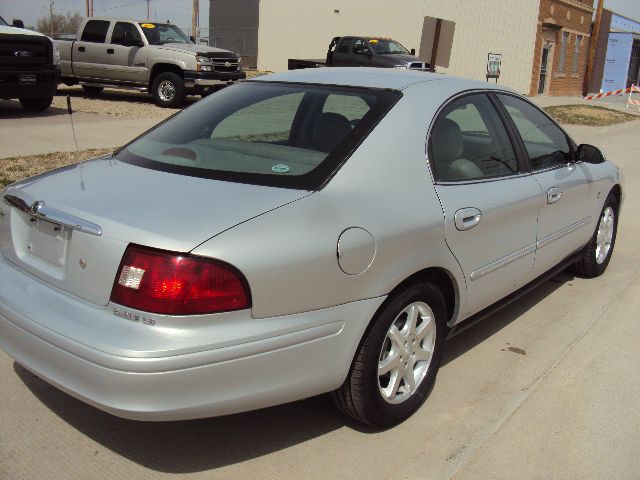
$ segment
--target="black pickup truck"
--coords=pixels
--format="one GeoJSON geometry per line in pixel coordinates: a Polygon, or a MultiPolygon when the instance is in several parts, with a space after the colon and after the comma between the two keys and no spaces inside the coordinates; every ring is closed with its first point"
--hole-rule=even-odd
{"type": "Polygon", "coordinates": [[[288,59],[288,70],[329,66],[338,67],[370,67],[408,69],[427,71],[433,71],[430,65],[416,57],[414,49],[408,50],[398,42],[389,38],[373,37],[342,36],[333,38],[327,52],[326,59],[288,59]]]}
{"type": "Polygon", "coordinates": [[[0,17],[0,98],[5,100],[17,98],[25,109],[33,111],[40,111],[50,107],[60,79],[59,55],[57,49],[50,38],[40,33],[22,28],[23,24],[18,20],[14,20],[14,26],[9,26],[5,20],[0,17]]]}

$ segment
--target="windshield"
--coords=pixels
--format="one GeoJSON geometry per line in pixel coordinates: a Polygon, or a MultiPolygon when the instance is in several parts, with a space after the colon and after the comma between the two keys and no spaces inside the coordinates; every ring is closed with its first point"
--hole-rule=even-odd
{"type": "Polygon", "coordinates": [[[251,81],[226,88],[195,104],[118,151],[115,158],[126,162],[148,168],[186,175],[263,185],[312,190],[321,188],[369,133],[402,94],[387,90],[251,81]]]}
{"type": "Polygon", "coordinates": [[[368,44],[372,47],[376,54],[409,54],[408,50],[396,41],[388,39],[370,39],[368,44]]]}
{"type": "Polygon", "coordinates": [[[7,22],[1,17],[0,18],[0,26],[8,26],[7,22]]]}
{"type": "Polygon", "coordinates": [[[160,45],[168,43],[182,43],[191,44],[191,41],[177,26],[170,24],[140,23],[143,32],[147,40],[150,45],[160,45]]]}

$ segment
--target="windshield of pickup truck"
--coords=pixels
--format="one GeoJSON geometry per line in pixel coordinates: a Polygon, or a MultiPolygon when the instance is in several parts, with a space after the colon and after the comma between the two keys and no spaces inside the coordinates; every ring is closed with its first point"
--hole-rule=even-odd
{"type": "Polygon", "coordinates": [[[1,17],[0,18],[0,26],[8,26],[7,22],[1,17]]]}
{"type": "Polygon", "coordinates": [[[251,81],[226,88],[198,102],[131,143],[116,153],[115,158],[127,163],[156,170],[191,176],[267,186],[313,190],[320,188],[345,161],[401,96],[399,92],[388,90],[377,90],[362,88],[251,81]]]}
{"type": "Polygon", "coordinates": [[[171,24],[139,23],[140,26],[147,40],[150,45],[161,45],[169,43],[183,43],[192,44],[191,40],[176,26],[171,24]]]}
{"type": "Polygon", "coordinates": [[[370,39],[368,44],[372,47],[376,54],[409,54],[408,50],[400,44],[393,40],[385,39],[370,39]]]}

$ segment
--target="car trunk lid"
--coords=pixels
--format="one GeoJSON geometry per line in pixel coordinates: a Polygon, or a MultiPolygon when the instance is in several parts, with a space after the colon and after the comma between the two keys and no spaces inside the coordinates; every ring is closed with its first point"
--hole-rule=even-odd
{"type": "Polygon", "coordinates": [[[307,191],[249,185],[192,177],[153,170],[127,164],[106,156],[89,162],[51,172],[7,188],[0,203],[0,254],[15,265],[50,284],[90,302],[101,305],[107,305],[118,267],[127,245],[133,243],[178,252],[188,252],[204,241],[240,223],[308,195],[307,191]]]}

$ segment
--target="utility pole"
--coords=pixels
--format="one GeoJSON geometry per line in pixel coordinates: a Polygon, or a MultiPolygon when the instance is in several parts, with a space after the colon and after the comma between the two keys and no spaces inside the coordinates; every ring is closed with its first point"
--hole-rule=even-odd
{"type": "Polygon", "coordinates": [[[595,55],[601,23],[602,12],[604,4],[604,0],[597,0],[598,2],[595,19],[592,29],[587,60],[587,70],[585,76],[583,88],[583,94],[588,95],[593,73],[593,64],[595,59],[595,55]]]}
{"type": "Polygon", "coordinates": [[[193,0],[192,11],[192,30],[191,34],[197,42],[197,30],[199,23],[199,0],[193,0]]]}
{"type": "Polygon", "coordinates": [[[50,22],[50,32],[52,39],[53,37],[54,31],[53,18],[53,14],[54,0],[50,0],[49,2],[50,22]]]}
{"type": "Polygon", "coordinates": [[[146,17],[149,21],[150,19],[150,0],[147,0],[147,17],[146,17]]]}
{"type": "Polygon", "coordinates": [[[86,17],[89,17],[89,0],[85,0],[86,6],[86,17]]]}

